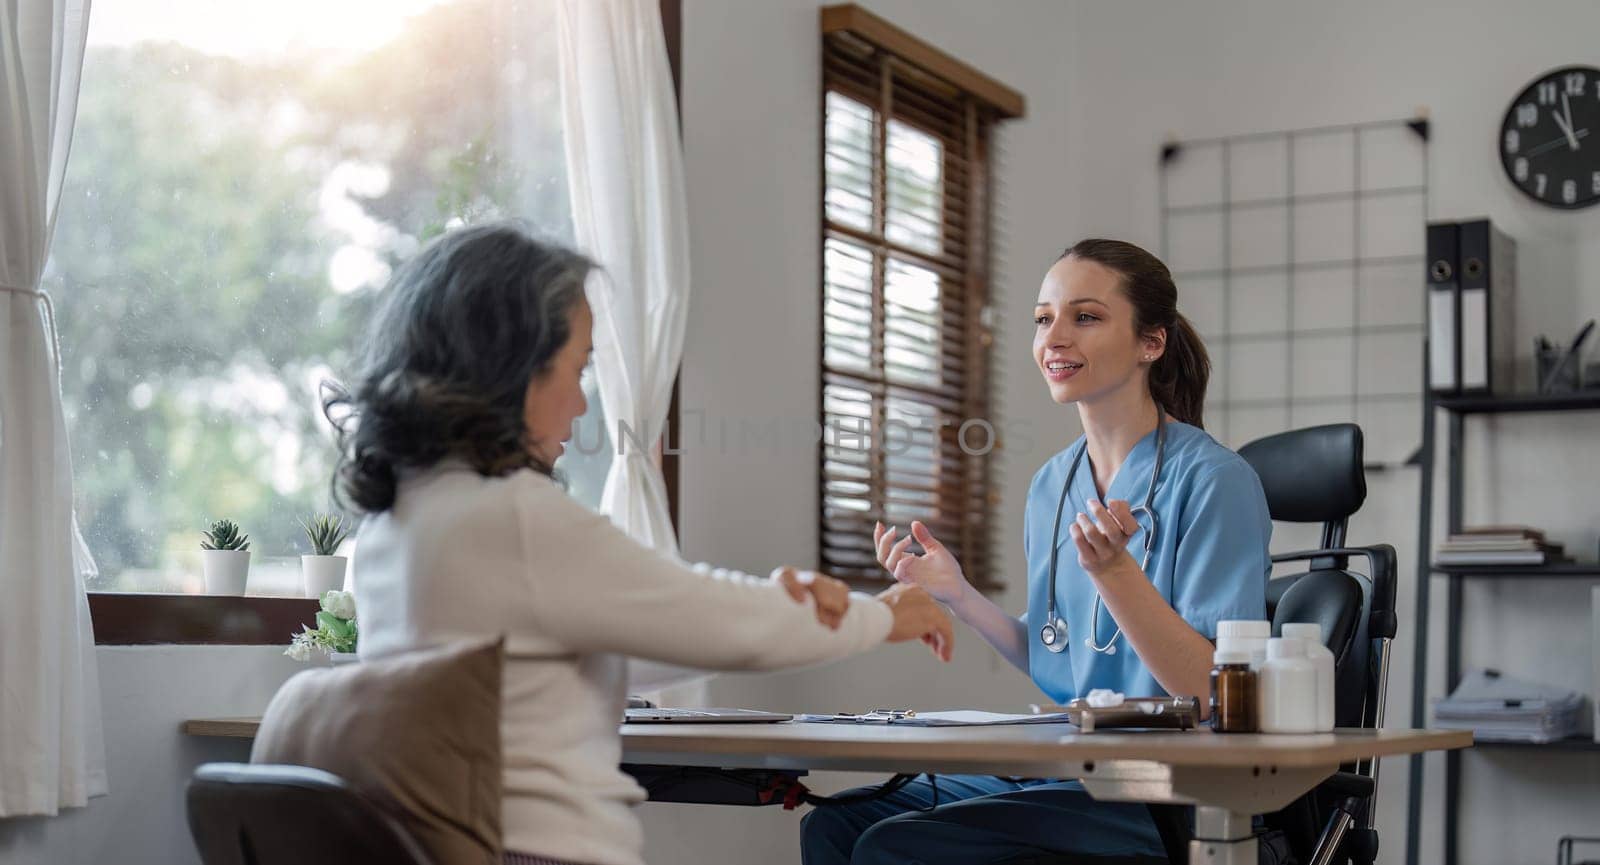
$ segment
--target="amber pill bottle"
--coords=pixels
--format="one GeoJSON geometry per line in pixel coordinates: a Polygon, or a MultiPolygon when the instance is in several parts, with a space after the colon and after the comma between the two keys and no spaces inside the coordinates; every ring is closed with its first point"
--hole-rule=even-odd
{"type": "Polygon", "coordinates": [[[1257,704],[1258,676],[1249,667],[1250,656],[1248,652],[1232,650],[1218,650],[1214,655],[1214,666],[1210,675],[1211,695],[1211,722],[1214,731],[1220,733],[1245,733],[1258,731],[1257,704]]]}

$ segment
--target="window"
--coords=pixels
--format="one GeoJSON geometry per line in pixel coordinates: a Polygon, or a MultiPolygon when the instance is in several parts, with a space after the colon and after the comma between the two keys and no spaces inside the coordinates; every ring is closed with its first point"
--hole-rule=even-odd
{"type": "MultiPolygon", "coordinates": [[[[90,587],[97,591],[201,592],[198,534],[215,517],[235,518],[251,537],[250,594],[298,595],[299,516],[329,508],[328,483],[336,454],[318,402],[318,384],[348,372],[372,306],[392,268],[428,239],[457,224],[504,216],[516,217],[555,240],[571,241],[551,0],[291,0],[270,4],[189,0],[106,0],[93,8],[75,137],[46,284],[58,302],[64,360],[63,389],[75,464],[78,516],[102,572],[90,587]]],[[[596,505],[610,451],[563,464],[573,495],[596,505]]],[[[592,383],[590,428],[603,427],[592,383]]]]}
{"type": "Polygon", "coordinates": [[[908,530],[911,519],[924,520],[956,554],[975,583],[994,583],[989,571],[990,515],[996,500],[989,483],[988,454],[996,445],[996,427],[988,412],[988,152],[991,130],[1002,117],[1020,115],[1020,97],[854,6],[823,9],[823,184],[820,511],[821,569],[852,579],[885,579],[871,545],[874,521],[908,530]],[[1004,109],[965,82],[999,88],[1015,106],[1004,109]]]}

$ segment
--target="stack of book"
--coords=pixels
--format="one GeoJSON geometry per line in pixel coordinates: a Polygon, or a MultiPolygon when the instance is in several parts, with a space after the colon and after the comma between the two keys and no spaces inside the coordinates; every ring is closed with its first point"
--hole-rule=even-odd
{"type": "Polygon", "coordinates": [[[1485,566],[1500,565],[1536,566],[1564,560],[1562,544],[1548,542],[1543,531],[1532,527],[1518,525],[1473,527],[1451,535],[1437,550],[1436,563],[1444,566],[1481,565],[1485,566]]]}

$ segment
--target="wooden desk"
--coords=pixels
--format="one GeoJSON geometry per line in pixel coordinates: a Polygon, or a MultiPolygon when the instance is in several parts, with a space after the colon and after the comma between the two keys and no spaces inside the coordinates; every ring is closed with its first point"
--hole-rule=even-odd
{"type": "MultiPolygon", "coordinates": [[[[1209,731],[1082,734],[1070,725],[920,728],[899,725],[779,724],[643,724],[622,726],[623,760],[630,764],[795,770],[962,773],[1080,778],[1091,795],[1102,800],[1195,804],[1198,837],[1243,839],[1232,843],[1191,842],[1191,865],[1255,865],[1257,844],[1250,834],[1252,816],[1280,809],[1334,773],[1341,764],[1364,758],[1470,747],[1473,737],[1469,731],[1408,730],[1346,730],[1314,735],[1220,735],[1209,731]]],[[[199,736],[253,737],[258,719],[188,720],[183,732],[199,736]]]]}

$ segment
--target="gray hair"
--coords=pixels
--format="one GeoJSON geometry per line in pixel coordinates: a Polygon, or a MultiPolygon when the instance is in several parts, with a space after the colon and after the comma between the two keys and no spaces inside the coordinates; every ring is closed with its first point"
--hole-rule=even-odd
{"type": "Polygon", "coordinates": [[[547,372],[553,359],[571,336],[571,315],[594,263],[574,250],[536,239],[518,224],[501,222],[456,229],[430,242],[395,272],[379,299],[351,391],[332,384],[323,401],[324,413],[338,431],[340,457],[334,480],[334,497],[366,512],[382,512],[394,504],[399,468],[426,468],[449,456],[462,458],[485,476],[499,476],[527,467],[549,475],[554,470],[530,453],[523,413],[525,396],[531,381],[547,372]]]}

